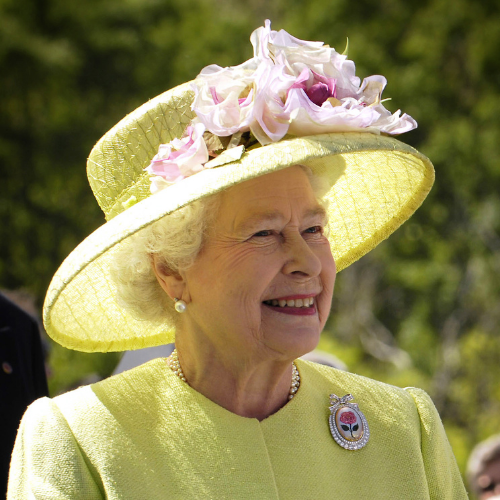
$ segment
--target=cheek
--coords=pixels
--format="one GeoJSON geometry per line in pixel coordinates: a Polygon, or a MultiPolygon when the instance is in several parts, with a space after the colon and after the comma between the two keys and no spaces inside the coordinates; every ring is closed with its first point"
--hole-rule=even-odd
{"type": "Polygon", "coordinates": [[[336,274],[336,265],[335,261],[331,252],[328,252],[327,261],[325,262],[325,266],[327,278],[326,279],[329,285],[328,285],[331,290],[332,295],[333,294],[334,284],[335,286],[336,274]]]}
{"type": "Polygon", "coordinates": [[[321,278],[323,289],[318,306],[318,310],[320,318],[321,328],[323,328],[328,318],[330,312],[333,295],[333,293],[336,277],[336,264],[329,248],[321,257],[322,267],[321,278]]]}
{"type": "Polygon", "coordinates": [[[211,252],[204,255],[188,272],[188,280],[194,299],[201,294],[207,295],[207,291],[210,291],[211,298],[208,300],[219,300],[227,304],[239,304],[247,309],[250,303],[260,304],[260,299],[274,277],[276,273],[275,268],[279,268],[269,255],[262,255],[261,249],[249,248],[226,248],[222,249],[214,248],[211,252]]]}

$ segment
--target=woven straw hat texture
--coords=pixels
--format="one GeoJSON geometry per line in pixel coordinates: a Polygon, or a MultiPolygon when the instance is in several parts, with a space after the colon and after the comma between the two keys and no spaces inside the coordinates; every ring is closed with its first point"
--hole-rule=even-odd
{"type": "Polygon", "coordinates": [[[114,284],[109,276],[109,267],[113,252],[122,241],[147,225],[200,198],[216,193],[240,182],[296,164],[307,165],[317,174],[326,178],[330,186],[326,196],[330,227],[329,238],[338,270],[342,270],[371,250],[409,218],[422,202],[433,184],[434,172],[431,162],[413,148],[391,137],[359,132],[335,133],[289,139],[247,151],[240,160],[218,167],[204,170],[151,196],[149,174],[144,171],[158,150],[159,145],[180,136],[194,115],[190,108],[193,96],[188,83],[164,93],[140,107],[122,120],[96,144],[88,160],[88,178],[97,200],[108,221],[82,242],[64,261],[51,282],[44,306],[44,324],[49,335],[63,346],[87,352],[102,352],[135,349],[172,342],[175,334],[172,325],[138,320],[117,304],[114,284]]]}

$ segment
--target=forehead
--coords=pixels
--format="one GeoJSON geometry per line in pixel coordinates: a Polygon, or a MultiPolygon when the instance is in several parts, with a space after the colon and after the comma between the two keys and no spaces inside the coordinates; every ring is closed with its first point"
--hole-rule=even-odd
{"type": "Polygon", "coordinates": [[[294,166],[286,169],[256,178],[235,186],[223,193],[221,203],[219,215],[227,221],[231,220],[232,225],[238,225],[249,218],[256,219],[261,213],[263,218],[269,218],[270,214],[288,217],[295,211],[298,215],[323,213],[323,209],[317,201],[307,175],[301,167],[294,166]]]}

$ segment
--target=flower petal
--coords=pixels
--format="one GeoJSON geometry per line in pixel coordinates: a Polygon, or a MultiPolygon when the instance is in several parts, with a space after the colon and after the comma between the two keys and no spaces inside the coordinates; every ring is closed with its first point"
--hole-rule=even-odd
{"type": "Polygon", "coordinates": [[[203,166],[208,160],[208,151],[203,136],[205,132],[205,127],[203,123],[197,122],[186,128],[185,135],[180,139],[176,138],[168,144],[160,145],[159,152],[145,170],[152,175],[151,193],[154,193],[161,189],[165,188],[173,182],[176,182],[201,170],[203,166]]]}

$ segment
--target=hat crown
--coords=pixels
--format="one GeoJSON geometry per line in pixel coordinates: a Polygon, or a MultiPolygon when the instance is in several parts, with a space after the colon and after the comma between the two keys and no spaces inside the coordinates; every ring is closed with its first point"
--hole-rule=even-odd
{"type": "Polygon", "coordinates": [[[189,82],[164,93],[149,101],[125,117],[99,140],[90,153],[87,164],[87,175],[93,193],[107,220],[111,219],[132,205],[150,196],[150,175],[144,170],[158,151],[159,144],[168,142],[181,135],[194,116],[191,107],[194,95],[189,82]]]}

